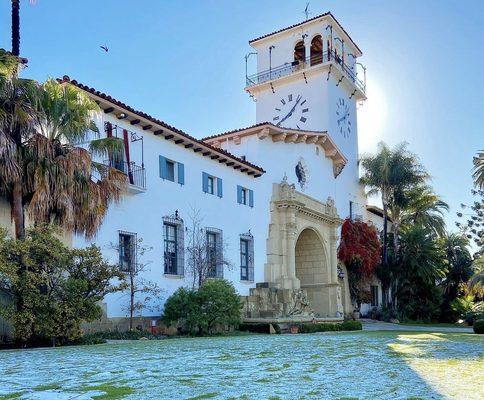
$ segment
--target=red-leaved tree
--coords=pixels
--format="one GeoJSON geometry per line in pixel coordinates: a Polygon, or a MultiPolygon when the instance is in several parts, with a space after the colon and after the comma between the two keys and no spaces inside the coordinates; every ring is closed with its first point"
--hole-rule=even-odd
{"type": "Polygon", "coordinates": [[[379,239],[377,230],[374,226],[357,219],[356,220],[346,219],[342,225],[340,245],[338,251],[338,257],[345,265],[347,269],[351,296],[359,308],[365,295],[365,284],[371,277],[380,262],[381,252],[381,244],[379,239]]]}

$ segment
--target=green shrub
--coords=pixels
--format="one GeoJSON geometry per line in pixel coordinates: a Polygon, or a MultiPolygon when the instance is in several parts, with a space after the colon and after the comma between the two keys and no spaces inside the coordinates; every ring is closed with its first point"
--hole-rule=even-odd
{"type": "Polygon", "coordinates": [[[143,337],[148,338],[154,337],[151,332],[147,331],[131,330],[133,331],[107,331],[99,333],[102,338],[109,340],[138,340],[143,337]]]}
{"type": "Polygon", "coordinates": [[[341,325],[341,330],[344,331],[351,331],[362,330],[362,323],[359,321],[347,320],[349,321],[344,321],[341,325]]]}
{"type": "Polygon", "coordinates": [[[482,319],[484,319],[484,313],[475,311],[472,311],[465,314],[464,319],[467,324],[471,326],[473,325],[475,321],[482,319]]]}
{"type": "Polygon", "coordinates": [[[197,290],[182,288],[178,289],[174,294],[167,299],[162,320],[168,325],[175,324],[181,325],[186,332],[192,334],[213,334],[219,326],[237,326],[240,322],[240,310],[242,306],[240,299],[232,284],[225,280],[216,279],[205,281],[201,288],[197,290]]]}
{"type": "Polygon", "coordinates": [[[299,332],[304,333],[327,332],[328,331],[349,331],[362,330],[362,326],[361,322],[357,321],[346,321],[342,323],[309,323],[301,324],[300,329],[299,327],[299,332]]]}
{"type": "Polygon", "coordinates": [[[474,333],[479,334],[484,334],[484,319],[479,319],[475,321],[473,327],[474,333]]]}
{"type": "Polygon", "coordinates": [[[106,343],[106,339],[102,337],[102,333],[95,333],[91,334],[86,334],[81,337],[72,343],[72,344],[83,345],[90,345],[101,344],[106,343]]]}

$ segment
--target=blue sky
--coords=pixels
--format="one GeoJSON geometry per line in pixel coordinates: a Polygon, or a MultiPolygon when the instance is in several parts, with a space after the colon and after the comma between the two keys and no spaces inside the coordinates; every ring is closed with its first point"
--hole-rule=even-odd
{"type": "MultiPolygon", "coordinates": [[[[67,75],[132,105],[198,137],[252,124],[255,120],[255,105],[244,91],[244,55],[251,50],[248,40],[298,22],[304,18],[305,1],[225,1],[85,0],[81,1],[37,0],[34,6],[22,0],[21,21],[21,54],[29,59],[29,66],[25,74],[39,80],[67,75]],[[100,50],[99,45],[108,45],[109,54],[100,50]]],[[[368,100],[359,110],[359,137],[361,153],[374,151],[380,139],[392,145],[405,140],[418,155],[432,175],[434,188],[453,208],[447,219],[452,222],[460,203],[470,201],[472,157],[478,149],[484,149],[484,81],[482,67],[484,59],[484,1],[337,1],[310,1],[310,9],[313,16],[330,10],[364,52],[361,60],[368,68],[368,100]]],[[[0,2],[0,47],[10,49],[10,0],[0,2]]]]}

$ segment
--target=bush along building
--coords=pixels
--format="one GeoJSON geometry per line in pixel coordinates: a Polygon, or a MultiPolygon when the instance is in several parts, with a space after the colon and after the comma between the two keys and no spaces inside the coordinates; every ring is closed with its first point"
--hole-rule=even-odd
{"type": "MultiPolygon", "coordinates": [[[[341,223],[344,219],[358,217],[381,224],[377,209],[365,207],[366,199],[359,182],[358,163],[357,103],[365,100],[366,69],[357,60],[363,53],[330,12],[249,41],[257,57],[257,73],[246,77],[246,92],[256,100],[256,121],[252,126],[210,136],[200,140],[112,97],[66,76],[60,81],[73,84],[87,93],[102,108],[95,120],[102,137],[117,137],[123,144],[123,154],[107,154],[103,161],[125,173],[129,183],[120,203],[111,206],[100,229],[91,241],[76,236],[72,245],[82,247],[92,242],[100,246],[105,256],[126,272],[142,266],[142,279],[161,287],[161,295],[150,299],[138,311],[145,317],[161,315],[165,298],[182,286],[197,286],[205,279],[226,278],[243,298],[243,317],[248,321],[298,319],[340,320],[353,310],[345,267],[336,258],[341,223]],[[146,251],[140,254],[141,240],[146,251]]],[[[105,298],[106,317],[113,319],[126,318],[129,294],[112,293],[105,298]]],[[[382,299],[381,288],[376,278],[371,288],[372,306],[380,306],[382,299]]]]}

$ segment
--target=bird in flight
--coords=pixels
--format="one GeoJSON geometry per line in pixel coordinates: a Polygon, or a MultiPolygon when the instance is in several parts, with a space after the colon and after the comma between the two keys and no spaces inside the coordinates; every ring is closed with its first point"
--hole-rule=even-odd
{"type": "Polygon", "coordinates": [[[107,53],[109,50],[107,46],[105,44],[104,46],[102,45],[99,47],[107,53]]]}

